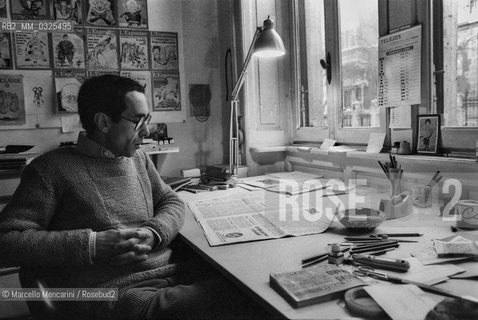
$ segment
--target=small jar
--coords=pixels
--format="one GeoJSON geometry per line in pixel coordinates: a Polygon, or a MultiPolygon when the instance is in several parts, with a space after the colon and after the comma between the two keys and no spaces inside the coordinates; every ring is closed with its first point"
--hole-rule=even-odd
{"type": "Polygon", "coordinates": [[[328,260],[329,264],[335,264],[337,265],[343,263],[343,262],[345,258],[343,253],[341,250],[340,244],[338,243],[332,244],[331,251],[328,256],[328,260]]]}

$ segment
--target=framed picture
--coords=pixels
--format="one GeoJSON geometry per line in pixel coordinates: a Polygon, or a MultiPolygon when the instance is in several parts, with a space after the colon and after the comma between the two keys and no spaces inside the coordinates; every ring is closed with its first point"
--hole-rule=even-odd
{"type": "Polygon", "coordinates": [[[417,153],[423,153],[436,154],[438,151],[438,145],[440,133],[440,115],[436,114],[425,114],[417,116],[417,130],[418,134],[417,135],[417,153]]]}

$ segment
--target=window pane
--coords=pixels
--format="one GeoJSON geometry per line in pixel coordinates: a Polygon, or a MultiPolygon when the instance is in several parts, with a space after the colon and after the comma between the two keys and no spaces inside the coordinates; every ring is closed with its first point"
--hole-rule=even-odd
{"type": "Polygon", "coordinates": [[[445,71],[444,78],[444,110],[445,126],[478,126],[478,0],[443,0],[443,7],[444,67],[445,71]]]}
{"type": "Polygon", "coordinates": [[[378,106],[377,95],[378,61],[378,0],[339,0],[340,18],[341,48],[342,90],[343,94],[342,115],[342,127],[380,127],[380,110],[378,106]]]}
{"type": "Polygon", "coordinates": [[[301,127],[312,127],[327,126],[327,116],[326,73],[320,64],[320,59],[325,59],[324,5],[323,1],[315,0],[305,0],[299,2],[299,28],[301,48],[301,61],[300,65],[301,69],[300,121],[301,127]]]}

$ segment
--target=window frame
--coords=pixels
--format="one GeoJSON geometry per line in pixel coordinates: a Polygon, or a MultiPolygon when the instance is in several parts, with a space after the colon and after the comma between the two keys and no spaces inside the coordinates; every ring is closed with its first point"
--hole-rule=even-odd
{"type": "MultiPolygon", "coordinates": [[[[432,30],[433,43],[432,48],[433,60],[435,65],[434,78],[435,87],[434,90],[435,94],[434,98],[437,102],[437,113],[441,114],[443,119],[445,108],[444,103],[445,99],[444,94],[444,71],[443,67],[444,63],[443,44],[443,0],[431,0],[431,7],[432,22],[433,26],[432,30]]],[[[443,153],[462,152],[473,152],[475,150],[478,139],[478,127],[467,127],[445,126],[442,120],[441,133],[441,145],[443,153]]]]}
{"type": "MultiPolygon", "coordinates": [[[[340,36],[339,5],[338,0],[324,0],[325,47],[326,49],[325,55],[330,54],[332,63],[331,66],[332,76],[331,83],[327,85],[327,106],[328,126],[318,127],[300,127],[300,110],[302,106],[302,94],[301,85],[304,77],[300,70],[304,67],[304,63],[300,63],[304,60],[305,49],[300,44],[300,12],[299,7],[301,0],[295,0],[293,6],[291,18],[293,27],[292,36],[294,48],[293,54],[294,76],[295,91],[297,95],[296,104],[293,109],[295,116],[294,136],[293,138],[295,142],[320,142],[327,138],[334,139],[339,143],[358,144],[366,144],[370,133],[375,132],[386,132],[386,116],[387,110],[381,111],[380,123],[380,127],[342,127],[342,107],[343,102],[341,64],[340,36]]],[[[377,11],[380,12],[381,1],[378,1],[378,6],[377,11]]],[[[380,29],[380,16],[378,30],[380,29]]]]}

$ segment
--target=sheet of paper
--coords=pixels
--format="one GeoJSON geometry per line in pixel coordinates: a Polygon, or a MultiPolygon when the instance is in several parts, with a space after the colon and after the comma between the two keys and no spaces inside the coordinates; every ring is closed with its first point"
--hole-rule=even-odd
{"type": "Polygon", "coordinates": [[[443,299],[434,295],[427,294],[415,285],[370,285],[363,288],[391,318],[395,320],[410,319],[424,319],[429,311],[433,309],[433,307],[443,299]]]}
{"type": "Polygon", "coordinates": [[[391,128],[398,129],[410,129],[411,127],[411,106],[405,106],[403,107],[399,107],[391,108],[390,117],[390,123],[389,127],[391,128]]]}
{"type": "Polygon", "coordinates": [[[288,179],[296,181],[305,181],[313,179],[322,178],[323,178],[323,174],[314,174],[297,171],[292,171],[290,172],[284,172],[272,173],[268,175],[268,176],[279,179],[288,179]]]}
{"type": "Polygon", "coordinates": [[[381,107],[393,107],[417,104],[421,104],[421,33],[421,24],[414,27],[387,35],[379,38],[378,59],[379,78],[378,81],[378,105],[381,107]]]}
{"type": "Polygon", "coordinates": [[[444,240],[434,240],[435,249],[438,256],[459,255],[463,255],[478,256],[478,248],[475,242],[460,235],[456,235],[456,236],[450,239],[444,240]]]}
{"type": "Polygon", "coordinates": [[[384,141],[386,134],[384,133],[371,133],[369,137],[368,143],[366,151],[368,153],[378,153],[382,150],[384,141]]]}
{"type": "Polygon", "coordinates": [[[421,263],[418,259],[413,257],[403,259],[409,262],[411,268],[405,273],[400,273],[391,271],[387,271],[387,273],[408,280],[418,282],[430,285],[433,285],[447,280],[449,276],[461,273],[466,270],[454,264],[448,264],[432,265],[426,266],[421,263]]]}
{"type": "Polygon", "coordinates": [[[321,145],[320,148],[320,150],[330,150],[333,145],[334,147],[334,145],[336,141],[337,140],[329,139],[325,139],[321,145]]]}
{"type": "Polygon", "coordinates": [[[450,278],[457,279],[478,278],[478,271],[477,262],[475,261],[469,261],[465,262],[461,262],[457,265],[465,270],[465,272],[457,274],[450,276],[450,278]]]}
{"type": "Polygon", "coordinates": [[[320,175],[294,171],[292,172],[286,172],[241,179],[239,182],[247,189],[251,191],[260,188],[269,191],[283,194],[294,195],[324,189],[330,186],[328,182],[331,179],[319,179],[320,175]],[[252,186],[253,188],[247,187],[252,186]]]}

